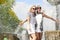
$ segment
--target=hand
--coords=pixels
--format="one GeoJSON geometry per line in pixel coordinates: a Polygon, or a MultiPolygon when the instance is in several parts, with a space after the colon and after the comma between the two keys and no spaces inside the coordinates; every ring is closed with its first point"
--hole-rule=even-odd
{"type": "Polygon", "coordinates": [[[20,22],[21,27],[24,23],[25,22],[20,22]]]}

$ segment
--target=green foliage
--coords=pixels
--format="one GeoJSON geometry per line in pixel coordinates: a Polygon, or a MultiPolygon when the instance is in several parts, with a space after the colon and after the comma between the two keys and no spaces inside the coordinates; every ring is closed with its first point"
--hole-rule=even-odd
{"type": "Polygon", "coordinates": [[[0,5],[3,4],[3,5],[11,7],[14,3],[15,0],[0,0],[0,5]]]}
{"type": "Polygon", "coordinates": [[[0,0],[0,33],[3,32],[14,32],[14,31],[18,25],[20,21],[17,17],[14,12],[11,8],[14,2],[14,0],[0,0]]]}

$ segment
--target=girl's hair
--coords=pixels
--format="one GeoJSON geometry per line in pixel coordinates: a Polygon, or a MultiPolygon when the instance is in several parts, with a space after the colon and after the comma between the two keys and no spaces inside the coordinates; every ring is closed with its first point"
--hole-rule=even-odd
{"type": "Polygon", "coordinates": [[[39,5],[35,8],[39,9],[38,8],[42,9],[40,5],[39,5]]]}
{"type": "MultiPolygon", "coordinates": [[[[35,8],[36,10],[36,6],[34,5],[30,8],[29,12],[32,12],[32,8],[35,8]]],[[[34,11],[34,16],[36,16],[36,13],[34,11]]]]}
{"type": "Polygon", "coordinates": [[[34,16],[36,16],[36,13],[34,13],[34,16]]]}
{"type": "Polygon", "coordinates": [[[31,8],[36,8],[36,6],[34,4],[29,10],[29,12],[32,12],[31,10],[33,9],[31,8]]]}

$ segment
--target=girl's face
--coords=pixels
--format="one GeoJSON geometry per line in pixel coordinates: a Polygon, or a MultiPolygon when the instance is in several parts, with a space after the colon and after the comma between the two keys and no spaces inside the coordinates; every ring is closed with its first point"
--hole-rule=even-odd
{"type": "Polygon", "coordinates": [[[41,12],[41,8],[37,8],[37,11],[40,12],[41,12]]]}
{"type": "Polygon", "coordinates": [[[34,13],[36,10],[36,8],[34,7],[32,7],[31,11],[34,13]]]}

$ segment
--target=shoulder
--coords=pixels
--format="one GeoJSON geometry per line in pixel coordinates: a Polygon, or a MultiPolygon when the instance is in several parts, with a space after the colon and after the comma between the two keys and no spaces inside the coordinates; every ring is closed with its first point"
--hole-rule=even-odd
{"type": "Polygon", "coordinates": [[[44,11],[43,13],[42,11],[41,13],[44,18],[45,14],[44,11]]]}
{"type": "Polygon", "coordinates": [[[31,16],[31,12],[28,12],[27,14],[30,18],[31,16]]]}
{"type": "Polygon", "coordinates": [[[30,12],[27,12],[27,14],[30,14],[30,12]]]}
{"type": "Polygon", "coordinates": [[[45,13],[41,12],[39,13],[43,15],[45,13]]]}
{"type": "Polygon", "coordinates": [[[32,13],[28,12],[26,13],[29,15],[32,13]]]}

